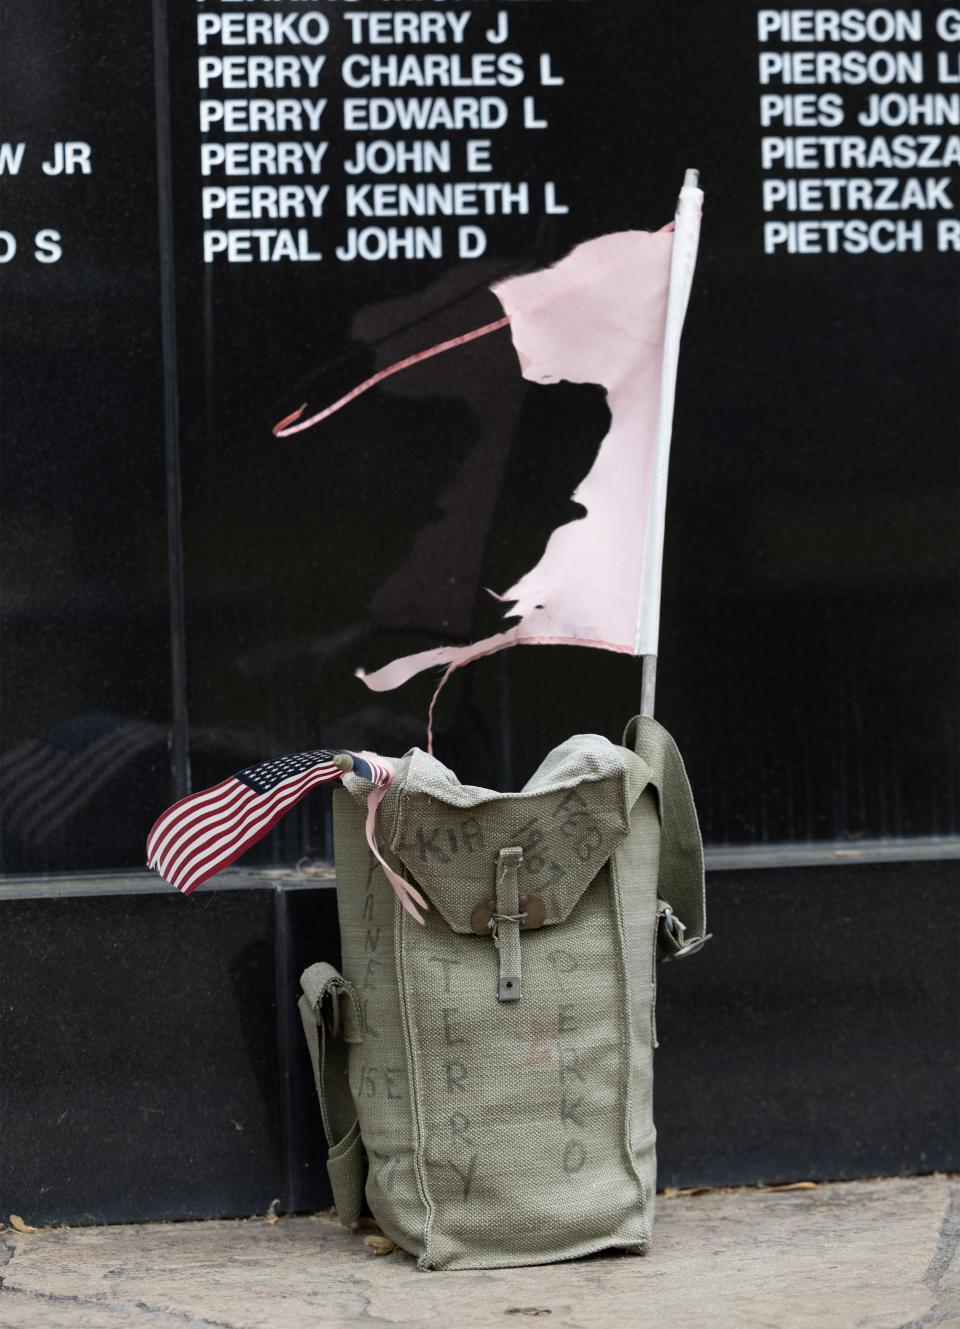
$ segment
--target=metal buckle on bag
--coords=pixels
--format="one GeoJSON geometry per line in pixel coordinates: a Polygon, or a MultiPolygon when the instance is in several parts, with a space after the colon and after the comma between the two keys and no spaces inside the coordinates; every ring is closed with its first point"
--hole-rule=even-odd
{"type": "Polygon", "coordinates": [[[667,958],[682,958],[696,953],[703,948],[707,940],[711,939],[712,934],[706,934],[706,936],[693,938],[674,953],[672,957],[667,958]]]}
{"type": "Polygon", "coordinates": [[[702,937],[694,937],[686,941],[686,926],[674,913],[670,905],[665,905],[658,916],[665,930],[676,944],[676,949],[667,953],[662,957],[664,961],[672,959],[681,958],[697,953],[713,935],[708,933],[702,937]]]}
{"type": "Polygon", "coordinates": [[[546,912],[543,900],[534,895],[522,895],[519,900],[520,912],[516,915],[498,915],[495,900],[490,900],[474,909],[471,916],[471,928],[475,935],[482,936],[496,935],[498,921],[518,921],[521,931],[534,930],[544,927],[546,912]]]}

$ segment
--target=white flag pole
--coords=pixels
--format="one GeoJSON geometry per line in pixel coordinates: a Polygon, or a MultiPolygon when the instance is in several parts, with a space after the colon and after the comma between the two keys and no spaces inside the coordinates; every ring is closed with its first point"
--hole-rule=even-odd
{"type": "Polygon", "coordinates": [[[687,169],[678,199],[673,240],[661,377],[661,394],[653,470],[651,500],[647,523],[641,595],[638,610],[635,652],[642,657],[641,714],[654,716],[667,484],[680,339],[691,289],[698,248],[703,194],[698,186],[699,171],[687,169]]]}

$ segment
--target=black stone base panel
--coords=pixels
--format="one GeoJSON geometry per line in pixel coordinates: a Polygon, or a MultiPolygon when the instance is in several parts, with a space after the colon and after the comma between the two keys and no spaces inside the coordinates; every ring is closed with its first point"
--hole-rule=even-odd
{"type": "MultiPolygon", "coordinates": [[[[320,1119],[296,1008],[299,972],[316,959],[339,960],[333,883],[276,875],[233,875],[187,900],[145,876],[132,887],[101,880],[69,893],[57,882],[0,895],[0,1215],[15,1213],[38,1226],[237,1216],[267,1211],[310,1212],[330,1206],[320,1119]]],[[[655,1099],[661,1187],[848,1178],[958,1170],[958,873],[955,861],[724,870],[709,875],[711,941],[699,956],[659,966],[655,1099]]]]}

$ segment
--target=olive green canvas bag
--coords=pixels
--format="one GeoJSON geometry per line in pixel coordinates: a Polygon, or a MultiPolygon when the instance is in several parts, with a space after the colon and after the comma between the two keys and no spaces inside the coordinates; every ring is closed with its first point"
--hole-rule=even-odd
{"type": "Polygon", "coordinates": [[[423,926],[404,913],[364,834],[372,784],[349,774],[335,797],[334,824],[343,974],[321,962],[303,973],[300,1008],[311,1053],[329,1150],[328,1167],[339,1219],[353,1223],[365,1201],[383,1231],[428,1269],[460,1269],[546,1263],[610,1248],[646,1253],[651,1243],[656,1169],[652,1092],[656,954],[690,954],[705,940],[703,861],[696,815],[681,758],[669,734],[651,718],[632,720],[621,747],[595,735],[576,736],[551,752],[521,792],[504,794],[463,785],[440,762],[416,748],[399,761],[376,813],[375,830],[382,855],[430,902],[423,926]]]}

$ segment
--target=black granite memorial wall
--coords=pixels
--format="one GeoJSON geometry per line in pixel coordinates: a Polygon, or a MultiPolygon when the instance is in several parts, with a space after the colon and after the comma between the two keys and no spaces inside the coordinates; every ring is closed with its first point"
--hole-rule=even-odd
{"type": "MultiPolygon", "coordinates": [[[[3,703],[0,716],[0,894],[5,1128],[1,1206],[47,1222],[247,1212],[271,1201],[307,1208],[325,1198],[292,1003],[298,964],[337,949],[331,897],[309,872],[330,857],[329,802],[320,794],[299,806],[233,875],[187,902],[140,875],[146,831],[167,802],[264,756],[327,743],[397,753],[423,741],[432,675],[392,693],[370,693],[354,675],[407,652],[495,632],[504,608],[492,597],[536,563],[551,530],[581,513],[570,497],[590,466],[609,417],[598,387],[523,383],[508,336],[496,334],[391,380],[311,432],[277,441],[270,428],[304,401],[316,410],[381,366],[499,316],[492,281],[560,258],[578,241],[615,229],[660,227],[670,218],[685,167],[699,167],[706,198],[700,257],[682,346],[669,495],[657,713],[684,750],[713,866],[714,952],[664,979],[671,1038],[661,1054],[663,1170],[670,1183],[851,1175],[954,1165],[957,1036],[951,918],[957,882],[957,251],[960,246],[960,12],[950,6],[784,9],[684,0],[658,7],[613,0],[133,0],[120,7],[77,0],[0,1],[0,423],[3,453],[3,703]],[[70,972],[68,1009],[49,978],[70,972]],[[683,1107],[705,1102],[709,1131],[683,1107]]],[[[435,750],[466,781],[516,788],[568,732],[618,733],[639,704],[640,663],[594,650],[548,648],[495,655],[455,675],[438,702],[435,750]]]]}

